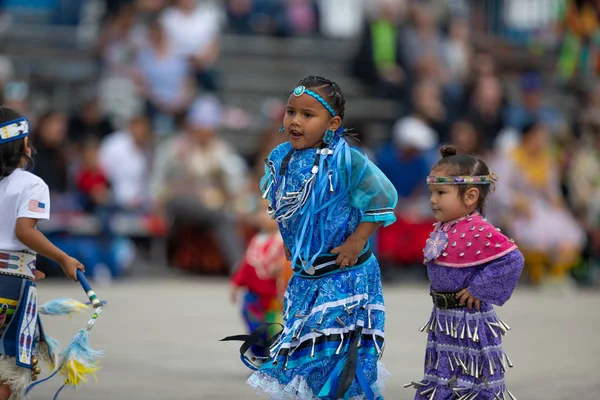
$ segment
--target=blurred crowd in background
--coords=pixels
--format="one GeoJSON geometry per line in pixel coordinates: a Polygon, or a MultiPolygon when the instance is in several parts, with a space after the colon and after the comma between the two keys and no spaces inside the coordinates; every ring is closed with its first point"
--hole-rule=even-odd
{"type": "MultiPolygon", "coordinates": [[[[37,83],[19,70],[18,57],[4,53],[0,58],[1,103],[27,115],[33,124],[32,142],[37,150],[34,173],[43,178],[52,192],[52,220],[42,227],[54,241],[84,263],[91,277],[119,278],[139,263],[141,248],[151,249],[146,261],[161,262],[192,271],[223,274],[235,269],[255,228],[254,214],[264,156],[285,138],[278,134],[288,93],[302,74],[289,81],[272,77],[279,89],[260,93],[264,101],[251,111],[223,94],[236,89],[242,92],[255,81],[249,65],[231,55],[229,64],[223,62],[223,43],[245,43],[245,52],[266,54],[266,39],[275,40],[286,52],[287,65],[276,53],[269,53],[269,65],[294,68],[293,54],[323,43],[345,50],[341,68],[323,69],[346,90],[349,81],[357,99],[375,99],[362,108],[365,114],[378,112],[376,98],[394,105],[392,116],[379,127],[379,136],[359,116],[354,119],[364,147],[400,193],[396,224],[380,231],[374,242],[387,277],[396,269],[422,268],[422,249],[432,224],[425,178],[438,156],[439,144],[452,143],[484,159],[500,178],[486,215],[516,240],[527,259],[526,281],[553,288],[596,284],[600,255],[600,83],[600,1],[592,0],[184,0],[39,0],[31,1],[3,0],[0,31],[8,32],[22,21],[21,27],[86,27],[87,53],[100,68],[96,81],[67,93],[74,106],[66,108],[35,93],[37,83]],[[249,147],[242,143],[250,130],[258,131],[249,147]]],[[[319,61],[319,55],[303,64],[319,61]]],[[[321,73],[308,69],[304,75],[321,73]]]]}

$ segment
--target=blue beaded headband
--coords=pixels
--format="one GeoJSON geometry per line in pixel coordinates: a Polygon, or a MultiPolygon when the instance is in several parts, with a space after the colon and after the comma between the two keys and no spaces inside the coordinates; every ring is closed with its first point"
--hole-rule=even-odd
{"type": "Polygon", "coordinates": [[[0,145],[5,143],[23,138],[28,136],[30,132],[30,126],[29,122],[27,118],[23,116],[23,117],[8,122],[0,123],[0,145]]]}
{"type": "Polygon", "coordinates": [[[289,93],[291,94],[293,93],[295,97],[299,97],[303,94],[307,94],[311,96],[317,100],[329,111],[333,118],[334,117],[336,116],[335,110],[318,94],[312,91],[307,89],[303,86],[298,86],[291,92],[289,93]]]}

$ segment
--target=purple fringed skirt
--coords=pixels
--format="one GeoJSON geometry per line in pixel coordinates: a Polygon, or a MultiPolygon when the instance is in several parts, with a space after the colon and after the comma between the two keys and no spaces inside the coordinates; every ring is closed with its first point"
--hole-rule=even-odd
{"type": "Polygon", "coordinates": [[[466,308],[440,309],[435,306],[428,322],[420,330],[428,333],[428,338],[425,359],[424,380],[407,384],[406,387],[412,386],[416,388],[415,400],[505,400],[513,399],[513,395],[505,388],[504,375],[506,369],[512,367],[512,363],[502,349],[501,337],[511,328],[498,317],[491,304],[482,303],[480,312],[466,308]]]}

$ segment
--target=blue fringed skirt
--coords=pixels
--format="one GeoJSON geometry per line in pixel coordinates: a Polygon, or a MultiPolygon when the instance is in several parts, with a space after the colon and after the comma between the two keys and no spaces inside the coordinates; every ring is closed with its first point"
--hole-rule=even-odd
{"type": "Polygon", "coordinates": [[[270,349],[272,360],[265,364],[246,381],[260,394],[266,394],[273,399],[335,399],[341,373],[346,363],[352,343],[359,335],[357,372],[347,393],[345,399],[383,399],[383,380],[389,376],[379,359],[383,355],[385,312],[379,266],[377,259],[373,256],[362,265],[318,278],[306,278],[295,276],[290,280],[285,296],[284,309],[284,330],[278,341],[270,349]]]}

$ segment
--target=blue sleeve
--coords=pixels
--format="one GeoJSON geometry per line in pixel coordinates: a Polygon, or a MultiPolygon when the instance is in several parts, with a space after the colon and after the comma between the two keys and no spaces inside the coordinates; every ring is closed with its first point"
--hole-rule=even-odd
{"type": "Polygon", "coordinates": [[[382,223],[385,227],[396,221],[394,210],[398,200],[397,192],[393,185],[381,170],[374,164],[362,153],[356,149],[352,149],[351,152],[351,205],[364,213],[361,222],[371,222],[382,223]]]}

